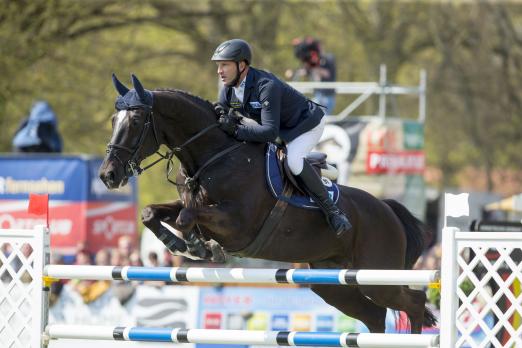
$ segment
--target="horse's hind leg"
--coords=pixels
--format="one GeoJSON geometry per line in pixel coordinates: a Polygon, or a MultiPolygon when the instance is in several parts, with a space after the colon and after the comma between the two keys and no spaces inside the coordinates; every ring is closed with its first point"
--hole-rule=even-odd
{"type": "Polygon", "coordinates": [[[375,303],[380,306],[387,307],[392,309],[406,312],[410,320],[412,333],[421,333],[424,319],[425,311],[426,295],[423,291],[410,289],[406,286],[361,286],[360,289],[362,293],[370,298],[375,303]]]}
{"type": "Polygon", "coordinates": [[[362,294],[356,287],[348,286],[324,285],[312,285],[310,288],[326,302],[347,315],[362,321],[372,333],[384,333],[385,329],[386,308],[381,307],[371,301],[362,294]]]}

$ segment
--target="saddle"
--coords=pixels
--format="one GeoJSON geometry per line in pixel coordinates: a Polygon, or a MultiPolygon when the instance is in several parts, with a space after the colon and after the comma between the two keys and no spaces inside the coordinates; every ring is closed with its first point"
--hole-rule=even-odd
{"type": "MultiPolygon", "coordinates": [[[[320,209],[315,203],[298,184],[290,170],[287,163],[286,147],[280,144],[270,143],[267,145],[266,158],[266,178],[269,189],[275,198],[285,201],[293,206],[310,209],[320,209]]],[[[335,203],[339,198],[339,189],[335,182],[339,173],[336,168],[326,162],[327,155],[319,152],[312,152],[305,159],[315,168],[322,179],[323,183],[335,203]]]]}

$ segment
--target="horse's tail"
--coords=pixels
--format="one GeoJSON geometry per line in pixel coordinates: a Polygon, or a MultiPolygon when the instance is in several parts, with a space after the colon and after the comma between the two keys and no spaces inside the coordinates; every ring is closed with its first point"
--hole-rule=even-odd
{"type": "Polygon", "coordinates": [[[422,253],[425,247],[426,235],[429,232],[423,223],[409,212],[409,210],[400,203],[392,199],[384,199],[383,201],[390,207],[400,220],[405,230],[406,234],[407,242],[405,260],[405,269],[412,269],[415,263],[422,253]]]}
{"type": "MultiPolygon", "coordinates": [[[[431,233],[424,223],[411,214],[407,208],[395,200],[391,199],[385,199],[384,202],[391,207],[394,212],[399,218],[406,232],[407,243],[405,261],[405,269],[411,269],[425,248],[426,242],[431,237],[431,233]]],[[[432,327],[437,324],[437,320],[435,316],[429,308],[425,307],[423,322],[423,326],[428,327],[432,327]]]]}

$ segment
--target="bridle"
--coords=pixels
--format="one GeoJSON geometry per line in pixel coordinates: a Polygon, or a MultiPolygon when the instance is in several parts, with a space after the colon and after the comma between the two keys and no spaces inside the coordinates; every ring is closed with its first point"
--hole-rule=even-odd
{"type": "Polygon", "coordinates": [[[244,142],[237,143],[219,152],[206,161],[196,172],[192,177],[186,176],[185,184],[179,184],[170,178],[172,172],[174,168],[173,157],[175,153],[179,153],[188,145],[196,140],[211,130],[220,126],[218,123],[211,124],[197,133],[182,144],[171,149],[164,154],[160,153],[158,149],[155,153],[161,157],[143,168],[140,167],[141,160],[139,154],[142,147],[151,128],[157,148],[159,149],[160,146],[154,121],[154,115],[151,107],[145,107],[149,110],[137,144],[132,148],[117,144],[111,143],[107,145],[106,153],[115,157],[120,163],[124,169],[127,178],[140,175],[143,172],[163,160],[167,160],[166,177],[169,182],[177,186],[186,186],[190,191],[194,192],[199,186],[198,182],[200,174],[209,166],[217,160],[227,154],[239,148],[244,142]],[[121,150],[130,153],[130,157],[125,164],[114,150],[121,150]]]}
{"type": "Polygon", "coordinates": [[[151,128],[158,150],[160,146],[157,135],[152,109],[150,109],[146,116],[146,120],[140,134],[138,142],[133,148],[127,147],[119,144],[109,143],[107,146],[106,153],[115,157],[120,163],[124,169],[126,177],[138,176],[144,171],[148,169],[162,160],[171,158],[173,154],[172,152],[167,152],[166,154],[162,154],[158,151],[154,152],[160,156],[160,158],[142,169],[139,164],[141,160],[138,155],[151,128]],[[122,150],[130,154],[130,158],[125,163],[121,160],[116,151],[113,150],[122,150]]]}

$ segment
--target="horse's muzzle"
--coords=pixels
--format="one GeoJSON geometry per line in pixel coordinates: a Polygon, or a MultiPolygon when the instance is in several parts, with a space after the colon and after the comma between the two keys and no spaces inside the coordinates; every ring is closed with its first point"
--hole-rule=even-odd
{"type": "Polygon", "coordinates": [[[116,189],[123,186],[127,184],[128,180],[127,175],[126,177],[124,168],[121,168],[110,160],[106,158],[102,164],[99,171],[99,176],[101,180],[109,190],[116,189]]]}

